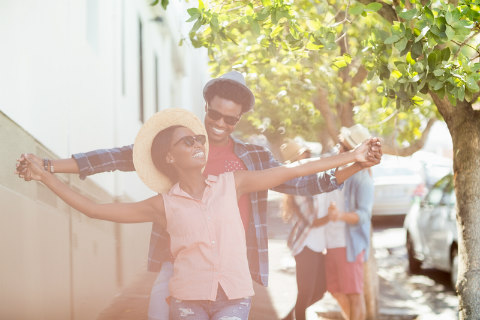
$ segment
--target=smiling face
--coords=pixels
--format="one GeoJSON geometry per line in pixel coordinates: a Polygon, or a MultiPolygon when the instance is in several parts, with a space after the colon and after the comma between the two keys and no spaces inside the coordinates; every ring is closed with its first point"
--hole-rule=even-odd
{"type": "Polygon", "coordinates": [[[210,143],[216,145],[226,145],[228,142],[228,137],[234,130],[236,124],[229,124],[225,122],[225,117],[231,117],[239,119],[242,113],[242,105],[230,100],[225,99],[216,95],[208,102],[205,108],[206,115],[204,122],[208,137],[210,143]],[[223,116],[215,120],[209,117],[208,111],[209,109],[221,114],[223,116]]]}
{"type": "Polygon", "coordinates": [[[189,129],[185,127],[179,127],[174,130],[171,140],[169,151],[166,156],[166,162],[173,165],[180,170],[185,169],[198,168],[200,169],[204,167],[206,163],[205,147],[204,142],[202,145],[202,139],[198,137],[189,129]],[[195,137],[193,138],[187,138],[185,137],[195,137]]]}

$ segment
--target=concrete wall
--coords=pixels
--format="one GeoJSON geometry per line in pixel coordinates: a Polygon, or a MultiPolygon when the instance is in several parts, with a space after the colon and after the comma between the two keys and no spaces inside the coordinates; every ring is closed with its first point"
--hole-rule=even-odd
{"type": "MultiPolygon", "coordinates": [[[[14,175],[15,161],[21,153],[30,152],[49,158],[65,158],[73,153],[132,144],[141,125],[140,98],[143,94],[145,120],[156,111],[170,107],[184,107],[202,117],[204,105],[201,88],[208,79],[206,52],[189,46],[177,47],[179,40],[187,34],[185,4],[173,3],[166,12],[159,7],[151,7],[143,0],[77,0],[26,1],[2,0],[0,6],[0,248],[3,257],[0,266],[0,319],[95,319],[119,291],[140,273],[145,272],[151,224],[123,225],[90,219],[70,208],[40,183],[23,181],[14,175]],[[139,73],[141,60],[144,73],[139,73]],[[142,53],[138,50],[141,38],[142,53]]],[[[147,198],[155,193],[146,188],[134,173],[102,173],[82,181],[75,175],[59,175],[63,180],[76,190],[99,202],[111,202],[119,199],[133,201],[147,198]]]]}

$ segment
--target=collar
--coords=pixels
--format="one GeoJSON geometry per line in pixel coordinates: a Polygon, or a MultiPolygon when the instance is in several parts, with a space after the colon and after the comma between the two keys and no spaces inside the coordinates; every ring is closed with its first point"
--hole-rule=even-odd
{"type": "MultiPolygon", "coordinates": [[[[186,198],[193,199],[191,196],[180,187],[179,182],[177,182],[168,192],[167,194],[171,196],[177,196],[186,198]]],[[[206,186],[208,187],[212,187],[218,180],[218,176],[210,175],[205,179],[206,186]]]]}

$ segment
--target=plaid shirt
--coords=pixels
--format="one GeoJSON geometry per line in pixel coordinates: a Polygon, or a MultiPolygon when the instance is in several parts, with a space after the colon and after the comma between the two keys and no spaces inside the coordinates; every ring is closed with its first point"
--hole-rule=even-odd
{"type": "MultiPolygon", "coordinates": [[[[250,270],[253,279],[267,287],[268,282],[268,246],[267,223],[267,200],[268,190],[250,193],[251,207],[251,215],[247,232],[247,252],[250,270]]],[[[102,172],[119,170],[124,171],[134,171],[132,156],[133,145],[120,148],[95,150],[87,153],[76,154],[72,156],[77,162],[80,172],[80,178],[84,179],[86,176],[102,172]]],[[[293,179],[272,189],[282,193],[303,195],[307,196],[330,191],[338,188],[333,170],[314,175],[293,179]]],[[[263,170],[281,165],[269,150],[258,145],[246,144],[234,138],[234,152],[244,163],[248,170],[263,170]]],[[[159,271],[163,262],[171,259],[169,247],[169,237],[165,230],[154,223],[152,227],[148,261],[148,271],[159,271]]]]}

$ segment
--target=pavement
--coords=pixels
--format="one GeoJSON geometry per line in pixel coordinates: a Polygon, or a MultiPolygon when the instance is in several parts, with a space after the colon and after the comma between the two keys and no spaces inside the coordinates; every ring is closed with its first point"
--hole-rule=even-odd
{"type": "MultiPolygon", "coordinates": [[[[412,276],[408,274],[407,269],[406,249],[404,243],[405,236],[402,228],[398,226],[376,229],[373,239],[379,278],[379,320],[453,320],[458,319],[458,300],[453,290],[448,284],[448,275],[437,271],[427,269],[418,275],[412,276]]],[[[290,226],[282,222],[278,215],[278,208],[275,201],[269,208],[269,249],[270,269],[269,288],[254,283],[255,294],[253,298],[250,319],[261,320],[277,320],[286,315],[293,306],[296,298],[295,261],[292,257],[286,245],[286,238],[290,226]]],[[[147,314],[149,294],[157,273],[143,272],[138,277],[112,300],[110,305],[101,312],[97,320],[147,320],[147,314]]],[[[322,300],[311,306],[308,310],[307,320],[328,319],[342,319],[338,305],[331,295],[327,293],[322,300]]]]}

